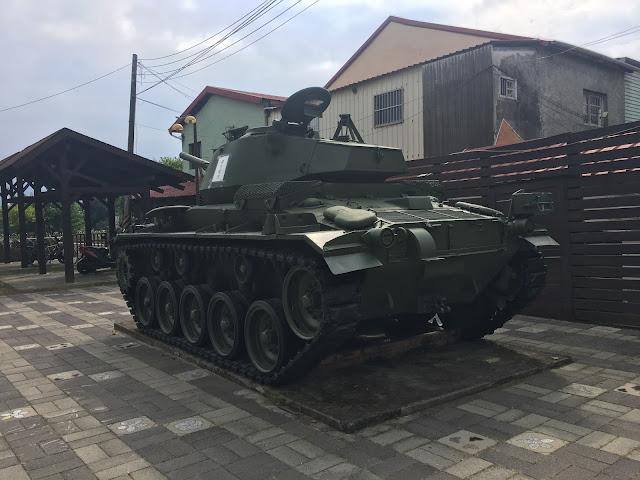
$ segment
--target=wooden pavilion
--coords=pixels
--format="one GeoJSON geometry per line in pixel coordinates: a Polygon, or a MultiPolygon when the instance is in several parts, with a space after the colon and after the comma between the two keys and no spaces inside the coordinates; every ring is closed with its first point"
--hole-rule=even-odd
{"type": "Polygon", "coordinates": [[[108,232],[109,238],[115,235],[115,197],[123,195],[139,195],[143,204],[150,206],[150,190],[161,191],[158,187],[168,185],[180,188],[180,183],[194,179],[190,175],[76,132],[67,128],[63,128],[18,152],[0,161],[0,195],[2,199],[2,216],[4,235],[4,263],[10,263],[9,228],[9,210],[17,205],[18,209],[21,261],[23,267],[28,267],[25,210],[32,202],[35,207],[36,241],[37,258],[41,275],[46,273],[43,208],[46,203],[54,203],[60,207],[62,212],[64,255],[65,259],[65,282],[70,283],[74,282],[73,239],[71,216],[71,204],[78,201],[84,212],[86,242],[91,242],[90,201],[94,197],[108,208],[108,232]],[[33,196],[24,195],[29,189],[33,189],[33,196]]]}

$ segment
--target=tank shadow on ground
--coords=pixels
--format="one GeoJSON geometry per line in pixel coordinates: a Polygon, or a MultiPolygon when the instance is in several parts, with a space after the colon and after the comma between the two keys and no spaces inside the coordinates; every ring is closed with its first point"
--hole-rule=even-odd
{"type": "MultiPolygon", "coordinates": [[[[115,323],[115,328],[141,341],[181,357],[243,386],[259,392],[288,410],[306,414],[343,432],[353,432],[365,427],[388,419],[410,414],[449,401],[479,392],[504,383],[529,376],[544,370],[558,367],[572,361],[569,357],[552,355],[532,350],[501,346],[486,340],[438,346],[438,342],[430,342],[430,347],[408,343],[404,352],[397,348],[395,358],[372,358],[358,364],[348,352],[342,351],[333,358],[329,357],[318,367],[297,382],[279,387],[265,387],[221,368],[205,360],[146,336],[137,329],[133,321],[115,323]],[[340,358],[347,359],[340,367],[340,358]]],[[[365,348],[358,348],[358,355],[368,357],[374,356],[365,348]]]]}

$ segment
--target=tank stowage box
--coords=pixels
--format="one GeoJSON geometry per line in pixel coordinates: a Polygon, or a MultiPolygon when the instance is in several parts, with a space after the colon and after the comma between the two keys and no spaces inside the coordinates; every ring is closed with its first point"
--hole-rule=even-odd
{"type": "Polygon", "coordinates": [[[132,233],[119,234],[115,241],[118,284],[139,328],[153,336],[184,347],[220,365],[264,383],[280,383],[295,379],[359,331],[373,325],[388,332],[415,335],[428,330],[435,319],[444,329],[458,331],[462,339],[475,339],[493,333],[537,295],[544,285],[546,269],[537,247],[555,244],[545,230],[533,224],[532,217],[553,210],[550,193],[514,192],[509,214],[469,203],[446,203],[439,182],[415,179],[392,179],[408,175],[402,150],[350,141],[353,136],[361,140],[348,115],[342,115],[333,140],[319,139],[309,127],[310,120],[321,115],[331,101],[329,92],[316,86],[293,94],[282,106],[282,119],[268,127],[231,129],[227,134],[229,142],[216,150],[210,162],[180,154],[206,170],[200,192],[201,206],[163,206],[147,213],[154,225],[132,233]],[[345,127],[352,135],[340,135],[345,127]]]}

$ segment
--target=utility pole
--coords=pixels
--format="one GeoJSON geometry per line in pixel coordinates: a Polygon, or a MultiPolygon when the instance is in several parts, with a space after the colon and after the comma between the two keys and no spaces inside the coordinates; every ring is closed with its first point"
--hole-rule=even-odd
{"type": "MultiPolygon", "coordinates": [[[[135,118],[137,73],[137,54],[133,54],[132,59],[132,68],[131,79],[130,96],[129,119],[128,142],[128,152],[133,153],[134,149],[135,118]]],[[[124,211],[123,228],[124,232],[130,231],[131,217],[131,207],[130,194],[125,194],[124,199],[124,211]]]]}

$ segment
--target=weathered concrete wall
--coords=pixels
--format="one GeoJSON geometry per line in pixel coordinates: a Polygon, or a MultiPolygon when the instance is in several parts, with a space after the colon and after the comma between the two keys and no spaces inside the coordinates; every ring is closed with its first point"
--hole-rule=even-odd
{"type": "Polygon", "coordinates": [[[572,53],[559,54],[559,50],[543,47],[506,48],[494,45],[492,52],[494,71],[494,134],[497,134],[502,119],[506,120],[523,139],[551,136],[569,131],[574,132],[595,128],[585,123],[584,90],[606,95],[605,111],[609,112],[604,126],[624,123],[624,83],[625,71],[587,57],[578,56],[572,53]],[[505,98],[500,96],[500,75],[517,79],[517,100],[505,98]]]}

